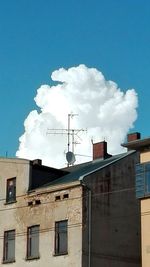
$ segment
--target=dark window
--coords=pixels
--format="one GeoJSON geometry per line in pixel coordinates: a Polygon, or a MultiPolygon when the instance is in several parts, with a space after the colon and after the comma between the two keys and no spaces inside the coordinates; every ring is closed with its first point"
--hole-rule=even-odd
{"type": "Polygon", "coordinates": [[[136,167],[136,197],[139,198],[149,195],[150,195],[150,162],[145,162],[147,163],[137,164],[136,167]]]}
{"type": "Polygon", "coordinates": [[[150,191],[150,163],[146,163],[148,164],[145,164],[145,187],[146,193],[148,193],[149,195],[150,191]]]}
{"type": "Polygon", "coordinates": [[[28,206],[32,206],[33,205],[33,201],[29,201],[28,204],[28,206]]]}
{"type": "Polygon", "coordinates": [[[59,195],[55,197],[55,201],[61,200],[60,195],[59,195]]]}
{"type": "Polygon", "coordinates": [[[27,234],[27,259],[39,258],[39,225],[35,225],[35,226],[28,227],[27,234]]]}
{"type": "Polygon", "coordinates": [[[64,199],[69,198],[69,194],[64,194],[63,197],[64,199]]]}
{"type": "Polygon", "coordinates": [[[38,200],[35,200],[35,204],[37,205],[41,204],[41,202],[38,198],[38,200]]]}
{"type": "Polygon", "coordinates": [[[4,245],[3,260],[5,262],[14,262],[15,260],[15,230],[11,230],[9,231],[5,231],[4,234],[4,245]]]}
{"type": "Polygon", "coordinates": [[[16,201],[16,178],[10,178],[12,179],[8,179],[7,182],[6,199],[6,202],[9,203],[16,201]]]}
{"type": "Polygon", "coordinates": [[[68,221],[66,220],[62,221],[60,221],[55,223],[55,255],[67,254],[68,250],[68,221]]]}

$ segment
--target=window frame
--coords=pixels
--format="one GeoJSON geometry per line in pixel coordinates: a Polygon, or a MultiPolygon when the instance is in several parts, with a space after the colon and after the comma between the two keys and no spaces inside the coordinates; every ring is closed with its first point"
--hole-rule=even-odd
{"type": "Polygon", "coordinates": [[[10,204],[16,202],[16,177],[11,178],[7,179],[6,188],[6,204],[10,204]],[[9,196],[9,191],[11,187],[10,183],[12,182],[12,196],[9,196]]]}
{"type": "Polygon", "coordinates": [[[27,229],[27,243],[26,256],[26,260],[31,260],[38,259],[40,258],[39,253],[39,237],[40,229],[40,225],[31,225],[33,226],[29,226],[27,229]],[[38,250],[36,254],[34,256],[33,253],[34,255],[33,250],[33,242],[35,242],[35,237],[38,240],[37,248],[38,250]],[[33,233],[32,230],[35,228],[39,228],[38,229],[36,233],[33,233]],[[35,236],[33,235],[35,234],[35,236]]]}
{"type": "Polygon", "coordinates": [[[15,262],[15,229],[11,230],[8,230],[4,232],[4,236],[3,249],[3,263],[10,263],[15,262]],[[10,247],[10,246],[9,242],[12,241],[13,239],[13,256],[11,257],[9,256],[10,252],[9,253],[10,247]],[[10,233],[13,236],[9,236],[10,233]]]}
{"type": "Polygon", "coordinates": [[[62,220],[60,221],[56,221],[55,224],[55,244],[54,248],[55,250],[54,254],[55,256],[64,255],[68,254],[68,220],[62,220]],[[65,235],[65,241],[63,242],[67,242],[65,244],[64,246],[64,243],[63,244],[64,247],[65,245],[65,249],[63,251],[61,247],[62,247],[62,235],[66,234],[65,235]],[[65,228],[63,229],[59,228],[62,227],[61,224],[64,224],[65,222],[65,228]]]}

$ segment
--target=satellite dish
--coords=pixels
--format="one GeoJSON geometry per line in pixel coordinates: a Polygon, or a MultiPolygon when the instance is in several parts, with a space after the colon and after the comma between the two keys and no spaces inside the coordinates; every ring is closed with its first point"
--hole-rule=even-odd
{"type": "Polygon", "coordinates": [[[68,164],[72,164],[76,161],[74,153],[70,151],[69,150],[66,154],[66,159],[68,163],[68,164]]]}

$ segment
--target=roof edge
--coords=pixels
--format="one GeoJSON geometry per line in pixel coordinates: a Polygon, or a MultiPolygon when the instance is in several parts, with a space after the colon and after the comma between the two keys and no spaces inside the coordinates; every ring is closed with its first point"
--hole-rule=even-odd
{"type": "Polygon", "coordinates": [[[126,157],[132,154],[136,153],[136,151],[134,150],[132,150],[128,152],[124,155],[124,154],[120,157],[116,159],[115,158],[112,162],[106,163],[107,164],[101,167],[98,167],[98,168],[85,174],[80,176],[79,180],[82,184],[82,182],[84,178],[85,177],[95,172],[108,166],[126,157]]]}
{"type": "Polygon", "coordinates": [[[60,191],[67,188],[71,188],[82,184],[81,183],[78,179],[77,181],[70,182],[62,184],[59,184],[54,186],[50,185],[50,184],[46,186],[47,185],[40,187],[39,187],[35,189],[31,190],[27,192],[27,195],[37,194],[38,196],[38,194],[51,193],[56,191],[60,191]]]}

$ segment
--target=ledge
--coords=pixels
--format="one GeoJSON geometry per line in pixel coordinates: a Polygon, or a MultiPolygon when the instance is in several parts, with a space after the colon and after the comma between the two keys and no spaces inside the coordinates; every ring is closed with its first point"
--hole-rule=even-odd
{"type": "Polygon", "coordinates": [[[35,256],[37,257],[32,256],[34,257],[31,256],[30,257],[26,257],[25,259],[26,261],[39,260],[40,258],[40,256],[35,256]]]}
{"type": "Polygon", "coordinates": [[[15,259],[12,259],[8,260],[4,260],[3,259],[2,264],[8,264],[16,262],[15,261],[15,259]]]}
{"type": "Polygon", "coordinates": [[[63,252],[65,253],[54,253],[53,255],[54,257],[59,256],[63,256],[68,255],[68,252],[63,252]]]}
{"type": "Polygon", "coordinates": [[[6,205],[13,204],[17,202],[17,200],[13,200],[15,201],[8,201],[7,203],[7,201],[3,204],[6,205]]]}

